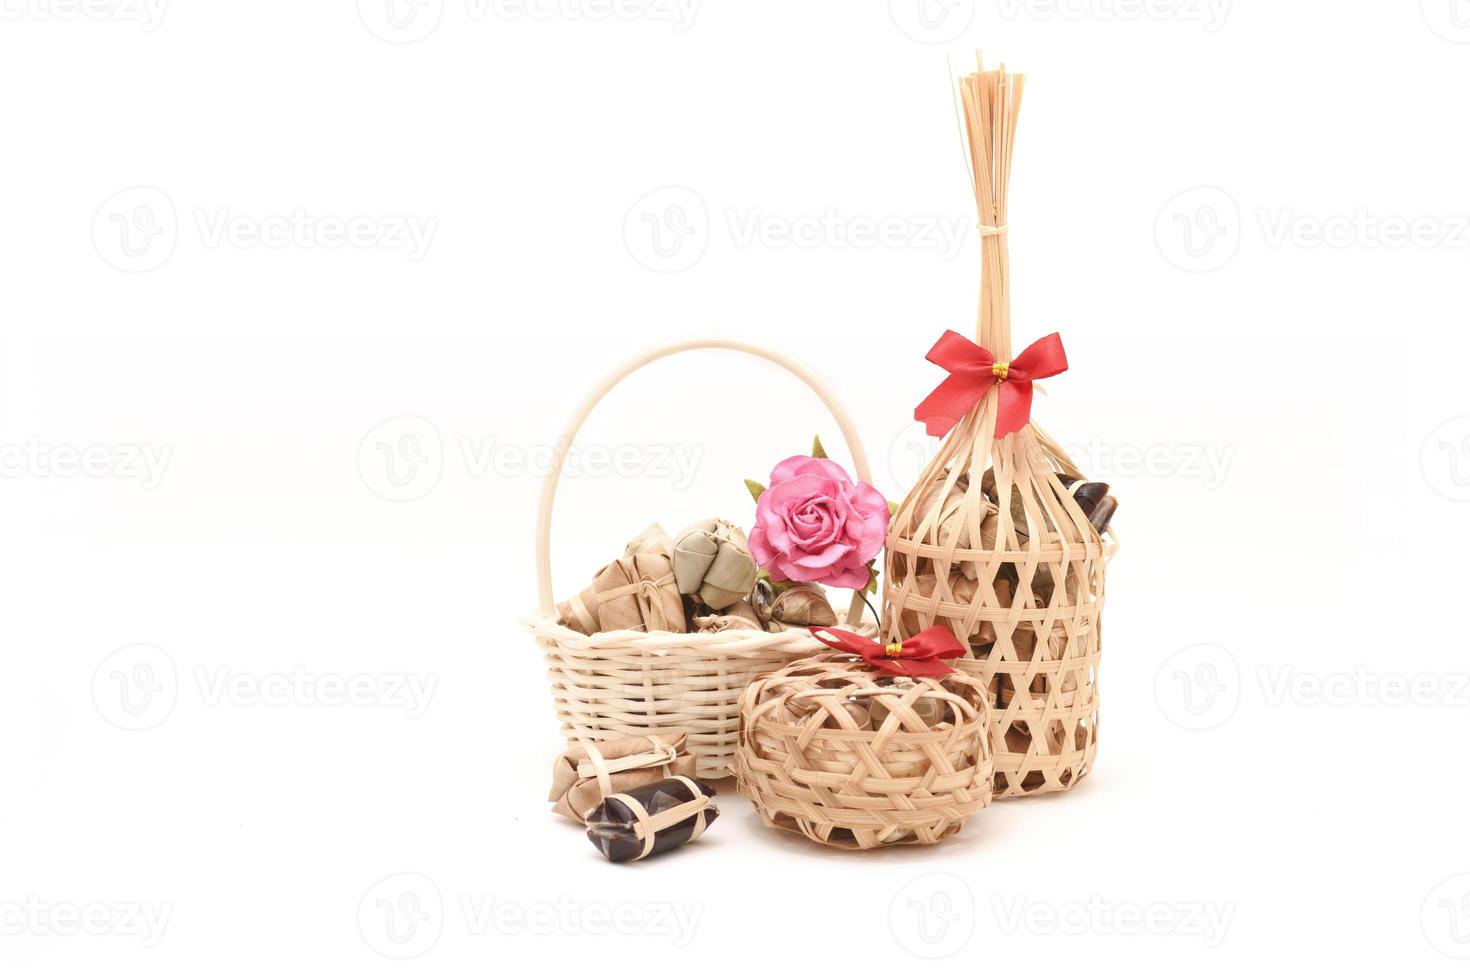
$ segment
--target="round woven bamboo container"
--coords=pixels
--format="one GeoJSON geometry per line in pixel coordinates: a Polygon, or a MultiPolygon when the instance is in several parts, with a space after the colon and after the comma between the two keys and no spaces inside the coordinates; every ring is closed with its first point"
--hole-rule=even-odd
{"type": "MultiPolygon", "coordinates": [[[[849,449],[858,479],[871,483],[869,464],[850,418],[824,385],[801,365],[770,350],[735,341],[710,339],[680,342],[652,350],[627,363],[603,380],[581,404],[559,442],[542,490],[537,529],[537,572],[540,610],[525,623],[546,658],[556,712],[564,735],[600,740],[683,728],[700,779],[729,776],[738,736],[740,694],[753,677],[827,648],[803,629],[774,633],[751,630],[730,630],[714,633],[621,630],[584,635],[557,622],[551,573],[550,544],[552,514],[560,475],[574,438],[599,401],[621,381],[653,361],[690,350],[723,349],[755,356],[786,369],[809,387],[832,414],[849,449]]],[[[855,631],[872,637],[878,627],[862,618],[863,597],[855,592],[843,623],[855,631]]],[[[631,515],[628,526],[641,526],[651,515],[631,515]]]]}
{"type": "Polygon", "coordinates": [[[1010,316],[1007,187],[1023,78],[1005,71],[981,71],[960,80],[964,123],[980,221],[981,289],[976,340],[996,360],[995,382],[954,426],[891,522],[884,578],[884,621],[889,640],[905,638],[933,625],[944,625],[971,647],[971,655],[953,663],[985,685],[990,696],[997,798],[1070,789],[1091,770],[1097,747],[1098,705],[1097,683],[1106,562],[1117,546],[1096,531],[1068,489],[1083,476],[1061,447],[1032,421],[997,439],[1000,391],[1012,353],[1010,316]]]}
{"type": "Polygon", "coordinates": [[[988,696],[981,682],[959,671],[942,679],[882,678],[860,658],[831,651],[793,663],[752,683],[744,693],[736,773],[740,792],[750,798],[767,826],[804,835],[815,842],[844,849],[868,849],[897,844],[933,844],[957,832],[968,817],[988,805],[992,796],[993,762],[990,744],[988,696]]]}

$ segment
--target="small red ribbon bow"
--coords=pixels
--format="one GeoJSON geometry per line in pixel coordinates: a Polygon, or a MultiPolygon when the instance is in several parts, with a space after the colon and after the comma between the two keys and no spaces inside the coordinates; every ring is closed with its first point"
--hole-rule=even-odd
{"type": "Polygon", "coordinates": [[[1019,430],[1028,422],[1033,390],[1033,381],[1063,373],[1069,365],[1058,333],[1054,333],[1037,340],[1010,362],[997,361],[989,351],[953,331],[945,331],[926,356],[928,361],[948,370],[950,374],[915,410],[915,420],[926,422],[926,430],[930,436],[944,436],[978,403],[991,386],[999,388],[999,402],[995,434],[999,438],[1019,430]]]}
{"type": "Polygon", "coordinates": [[[962,657],[968,651],[945,626],[933,626],[900,643],[884,644],[843,630],[826,627],[810,627],[810,632],[823,643],[832,648],[860,656],[883,676],[943,677],[953,673],[953,669],[941,661],[962,657]]]}

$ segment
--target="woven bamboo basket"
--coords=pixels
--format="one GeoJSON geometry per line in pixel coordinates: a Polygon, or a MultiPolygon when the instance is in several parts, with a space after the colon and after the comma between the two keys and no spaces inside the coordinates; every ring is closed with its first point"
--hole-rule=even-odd
{"type": "MultiPolygon", "coordinates": [[[[647,364],[681,352],[706,348],[742,352],[782,367],[807,385],[835,418],[861,481],[872,483],[868,461],[851,419],[824,385],[804,367],[780,354],[741,342],[715,339],[686,341],[648,351],[613,372],[586,397],[560,439],[541,495],[537,532],[537,569],[540,611],[526,623],[546,657],[557,716],[566,735],[600,741],[630,735],[651,735],[671,729],[685,729],[700,779],[729,776],[738,736],[740,694],[753,677],[827,648],[803,629],[774,633],[751,630],[730,630],[710,634],[623,630],[584,635],[557,622],[550,563],[551,522],[558,480],[573,440],[594,408],[617,384],[647,364]]],[[[863,597],[855,591],[843,622],[859,634],[875,635],[877,625],[863,620],[863,597]]],[[[630,526],[648,521],[648,514],[630,518],[630,526]]]]}
{"type": "Polygon", "coordinates": [[[933,844],[957,832],[968,818],[991,802],[993,773],[987,692],[980,681],[958,671],[942,679],[880,679],[858,657],[830,652],[794,663],[751,683],[742,697],[742,726],[736,768],[739,791],[752,800],[765,825],[800,834],[822,844],[845,849],[868,849],[894,844],[933,844]]]}
{"type": "MultiPolygon", "coordinates": [[[[891,523],[884,580],[884,620],[890,639],[901,639],[936,623],[947,626],[971,647],[971,656],[954,664],[977,677],[990,693],[997,798],[1070,789],[1091,770],[1097,746],[1100,633],[1106,563],[1117,543],[1095,530],[1065,485],[1082,475],[1060,446],[1032,421],[999,439],[995,437],[1001,397],[998,380],[951,430],[891,523]]],[[[980,216],[982,282],[976,341],[996,359],[996,378],[1004,380],[1011,349],[1006,193],[1023,77],[1003,70],[975,72],[959,81],[970,164],[980,216]]]]}

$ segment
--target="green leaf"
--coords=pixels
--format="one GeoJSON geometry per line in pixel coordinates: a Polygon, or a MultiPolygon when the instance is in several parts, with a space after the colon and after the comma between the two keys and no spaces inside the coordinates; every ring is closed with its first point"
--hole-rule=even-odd
{"type": "Polygon", "coordinates": [[[891,517],[896,517],[900,505],[892,501],[887,501],[888,509],[891,517]]]}
{"type": "Polygon", "coordinates": [[[878,572],[876,566],[876,559],[869,562],[868,566],[870,574],[868,583],[863,590],[864,593],[870,595],[876,595],[878,591],[878,572]]]}
{"type": "Polygon", "coordinates": [[[822,459],[829,458],[823,447],[819,436],[814,436],[812,452],[812,457],[822,459]]]}
{"type": "Polygon", "coordinates": [[[752,480],[746,479],[744,482],[746,487],[754,499],[758,504],[759,499],[766,489],[762,484],[752,480]]]}
{"type": "Polygon", "coordinates": [[[769,583],[772,587],[774,595],[778,595],[792,587],[793,582],[774,579],[766,569],[759,569],[757,577],[769,583]]]}

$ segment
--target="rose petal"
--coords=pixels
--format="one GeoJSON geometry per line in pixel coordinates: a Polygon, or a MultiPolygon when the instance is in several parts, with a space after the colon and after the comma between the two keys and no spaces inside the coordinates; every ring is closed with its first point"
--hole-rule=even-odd
{"type": "Polygon", "coordinates": [[[849,589],[858,590],[865,588],[871,577],[868,569],[865,563],[857,567],[838,569],[822,578],[813,580],[820,584],[849,589]]]}
{"type": "Polygon", "coordinates": [[[776,556],[776,552],[768,542],[765,529],[758,523],[752,528],[747,540],[753,556],[761,567],[768,568],[776,556]]]}
{"type": "Polygon", "coordinates": [[[779,482],[801,475],[812,475],[824,477],[842,485],[850,485],[854,481],[843,467],[829,459],[823,459],[806,456],[792,456],[778,463],[771,473],[770,485],[774,486],[779,482]]]}

